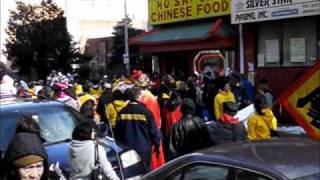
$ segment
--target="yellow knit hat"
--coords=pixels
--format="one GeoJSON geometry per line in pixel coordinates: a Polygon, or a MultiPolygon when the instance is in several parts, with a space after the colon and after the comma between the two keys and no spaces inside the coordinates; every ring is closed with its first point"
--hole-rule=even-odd
{"type": "Polygon", "coordinates": [[[85,94],[85,95],[79,97],[79,102],[81,107],[85,102],[88,102],[86,101],[91,100],[95,103],[93,104],[96,104],[96,100],[95,97],[89,94],[85,94]]]}
{"type": "Polygon", "coordinates": [[[19,158],[13,162],[13,165],[17,168],[21,168],[29,165],[32,164],[39,162],[42,162],[44,160],[41,156],[30,154],[32,155],[29,155],[19,158]]]}

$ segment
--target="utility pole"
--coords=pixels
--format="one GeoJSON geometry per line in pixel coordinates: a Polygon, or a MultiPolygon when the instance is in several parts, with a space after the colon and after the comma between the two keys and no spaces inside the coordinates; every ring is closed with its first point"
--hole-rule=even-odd
{"type": "Polygon", "coordinates": [[[130,61],[129,52],[128,35],[128,22],[127,7],[126,0],[124,0],[124,12],[125,16],[124,23],[124,37],[125,49],[125,53],[123,55],[123,62],[125,65],[125,71],[127,76],[131,75],[130,74],[130,61]]]}
{"type": "Polygon", "coordinates": [[[241,24],[239,24],[239,39],[240,43],[239,41],[240,51],[240,73],[243,74],[244,72],[244,47],[243,32],[243,25],[241,24]]]}

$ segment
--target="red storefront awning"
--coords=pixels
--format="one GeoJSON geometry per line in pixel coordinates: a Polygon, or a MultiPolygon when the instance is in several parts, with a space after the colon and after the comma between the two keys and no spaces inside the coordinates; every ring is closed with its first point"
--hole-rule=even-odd
{"type": "Polygon", "coordinates": [[[130,38],[130,45],[138,46],[140,52],[149,53],[192,50],[209,49],[218,49],[233,48],[235,44],[234,35],[235,34],[232,28],[225,24],[222,19],[211,22],[201,22],[190,24],[178,25],[160,28],[157,28],[149,32],[145,32],[138,35],[134,37],[130,38]]]}

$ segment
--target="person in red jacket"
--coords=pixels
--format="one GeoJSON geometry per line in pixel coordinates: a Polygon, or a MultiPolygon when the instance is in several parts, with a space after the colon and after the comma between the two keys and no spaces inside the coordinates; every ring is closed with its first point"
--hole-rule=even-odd
{"type": "Polygon", "coordinates": [[[177,92],[173,89],[171,89],[167,94],[164,90],[160,99],[161,105],[161,109],[163,121],[164,126],[162,130],[164,135],[165,156],[165,159],[168,160],[170,159],[169,140],[170,135],[172,126],[178,122],[181,119],[182,115],[180,108],[181,101],[180,97],[177,92]]]}

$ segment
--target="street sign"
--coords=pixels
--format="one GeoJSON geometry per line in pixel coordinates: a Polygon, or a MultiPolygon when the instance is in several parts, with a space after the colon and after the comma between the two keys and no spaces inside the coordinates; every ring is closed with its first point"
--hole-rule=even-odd
{"type": "Polygon", "coordinates": [[[280,97],[278,101],[291,115],[294,119],[300,126],[304,128],[304,129],[311,138],[315,139],[320,140],[320,108],[319,110],[320,104],[320,60],[297,81],[283,93],[280,97]]]}
{"type": "Polygon", "coordinates": [[[129,58],[128,54],[123,54],[123,62],[124,64],[128,64],[129,62],[129,58]]]}

